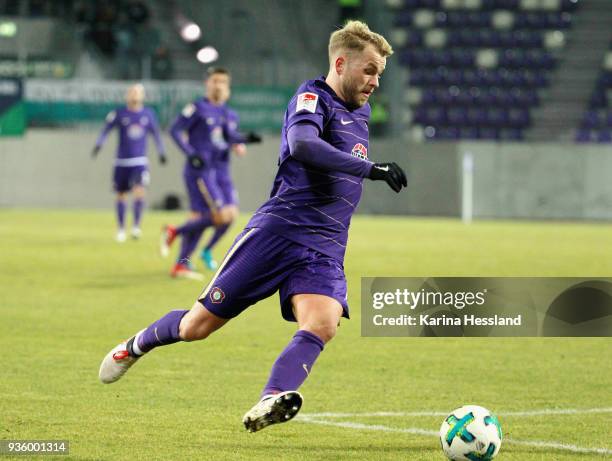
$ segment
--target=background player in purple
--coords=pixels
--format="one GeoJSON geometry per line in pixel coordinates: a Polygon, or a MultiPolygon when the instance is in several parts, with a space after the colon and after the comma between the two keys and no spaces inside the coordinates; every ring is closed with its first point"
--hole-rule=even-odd
{"type": "Polygon", "coordinates": [[[95,144],[92,155],[97,155],[110,131],[114,128],[119,129],[119,138],[113,175],[113,186],[117,194],[116,207],[118,230],[116,238],[118,242],[126,241],[125,224],[125,217],[127,193],[133,191],[133,224],[131,234],[135,240],[141,236],[140,225],[145,203],[145,187],[149,182],[150,178],[148,170],[147,147],[146,133],[152,134],[155,141],[161,164],[166,164],[166,154],[161,138],[157,119],[153,110],[143,106],[145,94],[142,84],[135,84],[128,89],[126,95],[126,106],[118,108],[107,115],[105,125],[95,144]]]}
{"type": "MultiPolygon", "coordinates": [[[[214,232],[206,244],[202,249],[200,256],[206,268],[214,271],[217,267],[217,263],[212,254],[212,250],[217,243],[223,236],[238,216],[239,212],[238,205],[238,193],[233,184],[230,167],[231,151],[241,157],[247,154],[246,144],[240,143],[231,145],[231,149],[226,149],[218,152],[213,159],[212,167],[216,170],[217,185],[222,196],[223,204],[220,209],[222,217],[221,222],[214,227],[214,232]]],[[[237,133],[239,122],[238,115],[230,109],[227,109],[227,129],[229,133],[229,138],[235,139],[239,136],[237,133]]],[[[248,135],[251,142],[259,142],[257,134],[251,133],[248,135]]]]}
{"type": "Polygon", "coordinates": [[[170,246],[177,236],[181,236],[181,248],[176,262],[171,272],[171,276],[180,276],[194,278],[202,277],[190,268],[190,256],[196,248],[204,230],[213,225],[223,230],[234,218],[232,203],[227,203],[223,188],[219,185],[217,167],[218,161],[232,146],[249,142],[258,142],[262,139],[254,133],[243,135],[237,131],[237,116],[224,105],[230,96],[230,73],[224,68],[210,68],[205,83],[206,96],[186,106],[171,127],[171,135],[187,159],[183,173],[185,183],[189,198],[191,212],[187,221],[179,227],[166,226],[163,231],[160,250],[163,257],[168,255],[170,246]]]}
{"type": "Polygon", "coordinates": [[[327,76],[304,82],[289,103],[282,132],[279,169],[269,199],[261,206],[235,241],[213,278],[190,310],[174,310],[110,351],[102,361],[99,376],[103,383],[115,382],[144,354],[159,346],[178,342],[204,339],[248,307],[279,290],[282,317],[298,322],[298,331],[274,363],[260,400],[242,419],[248,431],[257,431],[269,425],[291,420],[301,407],[303,398],[297,390],[311,372],[314,363],[327,342],[333,338],[341,317],[349,317],[343,262],[350,220],[361,197],[363,179],[384,180],[396,193],[407,185],[405,174],[395,163],[372,163],[368,158],[369,97],[376,88],[392,49],[382,36],[373,32],[362,22],[350,21],[331,35],[329,46],[330,69],[327,76]]]}

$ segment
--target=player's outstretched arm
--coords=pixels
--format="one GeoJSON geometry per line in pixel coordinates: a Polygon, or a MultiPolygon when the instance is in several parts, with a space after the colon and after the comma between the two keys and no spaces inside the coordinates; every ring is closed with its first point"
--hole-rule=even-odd
{"type": "Polygon", "coordinates": [[[320,138],[318,128],[313,124],[305,122],[293,125],[288,131],[287,136],[291,156],[302,162],[327,171],[339,171],[359,177],[368,178],[374,180],[384,180],[396,192],[407,186],[407,179],[403,170],[395,163],[375,163],[345,154],[320,138]]]}
{"type": "Polygon", "coordinates": [[[183,153],[189,157],[196,155],[196,150],[187,142],[183,136],[183,134],[189,127],[191,123],[190,119],[183,116],[184,115],[179,115],[172,125],[170,129],[170,133],[172,138],[176,144],[183,153]]]}
{"type": "Polygon", "coordinates": [[[312,123],[305,122],[296,124],[291,126],[287,134],[287,139],[289,147],[290,155],[301,162],[314,166],[326,171],[332,171],[343,172],[354,176],[363,178],[368,177],[373,165],[372,162],[349,155],[337,149],[319,137],[319,129],[312,123]]]}

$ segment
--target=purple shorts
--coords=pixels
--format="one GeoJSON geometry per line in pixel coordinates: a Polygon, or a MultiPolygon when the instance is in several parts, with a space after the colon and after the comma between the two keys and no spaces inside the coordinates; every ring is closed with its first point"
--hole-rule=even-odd
{"type": "Polygon", "coordinates": [[[113,187],[116,192],[127,192],[137,185],[147,186],[150,181],[150,177],[147,165],[139,165],[137,166],[115,166],[113,173],[113,187]]]}
{"type": "Polygon", "coordinates": [[[229,169],[225,168],[221,168],[217,170],[217,183],[222,195],[223,199],[224,205],[238,205],[238,195],[237,191],[234,186],[229,169]]]}
{"type": "Polygon", "coordinates": [[[347,285],[342,265],[334,259],[311,249],[260,228],[246,229],[238,235],[213,278],[198,299],[209,311],[220,317],[229,319],[237,316],[248,307],[267,297],[279,290],[282,317],[290,322],[296,320],[292,311],[291,296],[298,294],[320,294],[336,299],[343,307],[343,317],[349,318],[349,308],[347,304],[347,285]]]}
{"type": "Polygon", "coordinates": [[[224,205],[223,194],[218,184],[216,170],[212,169],[204,169],[196,173],[185,170],[184,178],[190,204],[190,209],[195,212],[215,211],[224,205]]]}

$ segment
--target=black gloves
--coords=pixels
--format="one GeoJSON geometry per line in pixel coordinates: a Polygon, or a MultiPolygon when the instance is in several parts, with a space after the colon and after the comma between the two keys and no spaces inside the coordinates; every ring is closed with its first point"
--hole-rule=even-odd
{"type": "Polygon", "coordinates": [[[164,155],[160,155],[159,158],[159,162],[161,165],[165,165],[167,162],[167,157],[164,155]]]}
{"type": "Polygon", "coordinates": [[[407,179],[403,170],[396,163],[392,162],[393,163],[376,163],[373,165],[369,175],[369,179],[376,180],[382,180],[386,181],[390,188],[394,190],[398,194],[402,188],[407,186],[407,179]]]}
{"type": "Polygon", "coordinates": [[[200,157],[196,155],[193,155],[188,157],[188,161],[192,168],[199,170],[203,168],[204,166],[204,162],[200,157]]]}
{"type": "Polygon", "coordinates": [[[246,135],[246,143],[259,143],[262,141],[262,137],[258,134],[254,132],[248,132],[246,135]]]}
{"type": "Polygon", "coordinates": [[[95,158],[99,152],[101,148],[100,146],[96,145],[93,149],[91,154],[93,158],[95,158]]]}

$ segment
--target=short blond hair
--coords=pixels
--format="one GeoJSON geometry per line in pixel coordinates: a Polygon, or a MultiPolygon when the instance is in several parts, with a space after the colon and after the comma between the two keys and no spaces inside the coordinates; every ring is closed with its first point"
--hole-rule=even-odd
{"type": "Polygon", "coordinates": [[[344,27],[336,31],[331,34],[328,48],[330,63],[338,50],[355,51],[363,51],[368,44],[372,44],[380,55],[385,58],[393,54],[393,49],[386,39],[381,35],[370,30],[366,23],[356,20],[350,20],[345,23],[344,27]]]}

